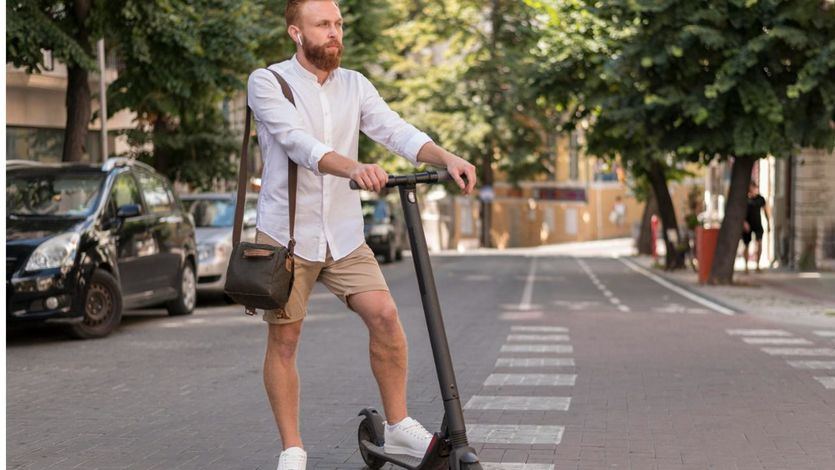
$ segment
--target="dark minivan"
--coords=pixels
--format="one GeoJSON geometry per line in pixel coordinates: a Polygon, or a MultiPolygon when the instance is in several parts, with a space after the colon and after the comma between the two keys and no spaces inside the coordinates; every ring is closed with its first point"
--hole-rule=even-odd
{"type": "Polygon", "coordinates": [[[196,249],[194,223],[175,195],[169,182],[148,165],[126,158],[111,158],[102,165],[78,164],[48,164],[9,160],[6,170],[6,244],[7,320],[10,325],[26,322],[48,321],[66,323],[70,333],[79,338],[93,338],[107,336],[120,324],[123,308],[134,308],[164,303],[170,315],[192,314],[196,298],[196,249]]]}

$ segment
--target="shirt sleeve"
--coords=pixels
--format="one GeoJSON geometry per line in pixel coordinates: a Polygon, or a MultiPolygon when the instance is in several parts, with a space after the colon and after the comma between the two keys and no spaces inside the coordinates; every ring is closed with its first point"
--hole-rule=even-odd
{"type": "Polygon", "coordinates": [[[387,105],[371,82],[363,74],[358,74],[360,78],[360,89],[361,93],[360,104],[360,128],[362,132],[391,151],[409,160],[413,165],[418,166],[417,155],[422,147],[433,139],[404,120],[387,105]]]}
{"type": "Polygon", "coordinates": [[[310,170],[319,175],[318,163],[325,154],[334,151],[332,147],[324,144],[311,135],[306,129],[300,114],[293,104],[285,97],[275,76],[267,70],[259,69],[250,74],[247,87],[247,101],[255,117],[271,135],[275,136],[277,141],[287,153],[288,157],[301,166],[310,170]]]}

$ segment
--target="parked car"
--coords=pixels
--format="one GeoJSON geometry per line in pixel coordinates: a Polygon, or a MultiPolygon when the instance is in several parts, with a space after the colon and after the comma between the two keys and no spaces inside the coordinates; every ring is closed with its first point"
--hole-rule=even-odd
{"type": "Polygon", "coordinates": [[[362,199],[362,209],[364,221],[364,230],[366,242],[375,254],[382,257],[387,263],[402,259],[402,251],[408,247],[408,240],[404,221],[399,206],[384,198],[362,199]]]}
{"type": "MultiPolygon", "coordinates": [[[[225,275],[232,249],[232,235],[237,196],[235,193],[200,193],[182,196],[182,201],[195,221],[198,258],[197,288],[199,293],[222,293],[225,282],[225,275]]],[[[244,218],[241,239],[247,241],[255,241],[255,222],[257,202],[257,194],[247,194],[244,209],[244,218]]]]}
{"type": "Polygon", "coordinates": [[[7,320],[11,324],[48,321],[66,323],[70,333],[79,338],[107,337],[120,323],[123,309],[164,303],[170,315],[185,315],[193,312],[196,298],[195,276],[197,256],[193,221],[183,207],[166,179],[149,166],[129,159],[113,158],[101,165],[81,164],[46,164],[17,161],[6,166],[6,244],[7,320]]]}

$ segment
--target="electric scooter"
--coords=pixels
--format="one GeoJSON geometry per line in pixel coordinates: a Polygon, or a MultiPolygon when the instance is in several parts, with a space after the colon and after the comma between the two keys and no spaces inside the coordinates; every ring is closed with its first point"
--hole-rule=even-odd
{"type": "MultiPolygon", "coordinates": [[[[390,175],[386,187],[399,189],[400,197],[407,228],[432,350],[445,410],[440,432],[435,432],[424,457],[420,459],[405,455],[386,454],[384,450],[384,419],[374,408],[365,408],[358,414],[364,417],[359,425],[358,434],[359,450],[368,468],[376,470],[388,463],[410,470],[483,470],[475,451],[468,443],[464,418],[433,274],[420,215],[416,193],[416,184],[432,184],[451,180],[451,176],[444,170],[404,175],[390,175]]],[[[355,182],[350,181],[351,189],[359,189],[355,182]]]]}

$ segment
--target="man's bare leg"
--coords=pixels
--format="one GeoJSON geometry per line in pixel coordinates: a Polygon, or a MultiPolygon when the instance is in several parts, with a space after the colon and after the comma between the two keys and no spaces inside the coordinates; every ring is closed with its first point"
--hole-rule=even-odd
{"type": "Polygon", "coordinates": [[[298,343],[302,327],[302,320],[287,324],[269,324],[267,347],[264,366],[264,383],[281,438],[284,450],[293,447],[303,447],[299,429],[299,378],[296,363],[296,355],[298,343]]]}
{"type": "Polygon", "coordinates": [[[762,253],[762,243],[759,239],[756,243],[756,255],[755,268],[756,272],[761,272],[759,263],[762,253]]]}
{"type": "Polygon", "coordinates": [[[369,346],[371,368],[379,387],[386,418],[389,424],[396,424],[408,416],[406,401],[408,362],[407,341],[399,319],[395,303],[388,291],[371,291],[351,295],[348,300],[350,308],[359,314],[368,328],[370,337],[369,346]]]}
{"type": "Polygon", "coordinates": [[[747,275],[749,272],[748,266],[749,260],[749,244],[744,244],[744,258],[745,264],[744,271],[747,275]]]}

